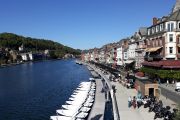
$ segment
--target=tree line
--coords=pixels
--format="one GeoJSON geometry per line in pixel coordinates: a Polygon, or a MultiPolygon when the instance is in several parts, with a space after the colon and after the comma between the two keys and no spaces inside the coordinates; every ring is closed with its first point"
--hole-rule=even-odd
{"type": "Polygon", "coordinates": [[[19,47],[23,44],[27,51],[32,51],[32,52],[36,51],[40,52],[48,49],[48,50],[53,51],[50,53],[54,55],[54,57],[61,57],[68,53],[68,54],[79,55],[80,55],[80,50],[74,49],[70,47],[66,46],[63,45],[57,42],[55,42],[51,40],[39,39],[35,38],[27,37],[22,36],[11,33],[1,33],[0,36],[0,48],[9,48],[13,50],[18,50],[19,47]]]}

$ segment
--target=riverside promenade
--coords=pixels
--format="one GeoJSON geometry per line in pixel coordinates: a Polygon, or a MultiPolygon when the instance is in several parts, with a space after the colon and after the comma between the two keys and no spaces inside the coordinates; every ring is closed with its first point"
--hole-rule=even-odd
{"type": "MultiPolygon", "coordinates": [[[[148,112],[149,109],[142,106],[138,109],[138,108],[135,109],[131,107],[132,108],[128,108],[128,98],[129,96],[134,97],[132,96],[137,96],[137,91],[134,89],[128,89],[120,84],[119,82],[111,82],[111,84],[116,86],[116,93],[115,93],[117,101],[119,113],[120,115],[120,120],[133,120],[131,119],[136,120],[152,120],[154,119],[154,115],[156,115],[152,112],[148,112]]],[[[163,105],[165,106],[169,105],[168,106],[174,107],[172,105],[176,104],[175,103],[169,99],[167,99],[163,96],[162,96],[159,98],[163,101],[163,105]]],[[[157,118],[156,120],[163,120],[158,118],[157,118]]]]}
{"type": "Polygon", "coordinates": [[[101,79],[95,79],[96,83],[96,88],[95,101],[91,111],[89,115],[88,120],[103,120],[104,118],[105,104],[106,100],[105,102],[105,96],[104,92],[102,93],[103,84],[102,83],[101,79]]]}
{"type": "MultiPolygon", "coordinates": [[[[152,112],[148,112],[149,109],[148,108],[144,108],[144,106],[142,106],[138,109],[139,108],[133,109],[135,108],[128,108],[128,98],[129,96],[134,97],[132,96],[137,96],[137,91],[134,89],[128,89],[120,84],[119,82],[110,82],[108,78],[109,74],[105,75],[104,75],[100,69],[94,66],[93,66],[98,72],[99,73],[103,74],[103,75],[110,86],[115,85],[116,90],[115,95],[117,105],[116,105],[118,109],[116,109],[118,112],[120,120],[153,120],[154,118],[154,113],[152,112]]],[[[172,100],[168,99],[162,95],[161,94],[160,98],[163,102],[163,105],[166,106],[171,106],[172,108],[177,107],[174,105],[176,105],[172,100]]],[[[156,120],[163,120],[158,118],[157,118],[156,120]]]]}
{"type": "Polygon", "coordinates": [[[117,83],[111,82],[112,84],[116,86],[116,93],[115,93],[117,100],[118,108],[120,116],[120,120],[153,120],[154,118],[154,114],[153,112],[149,113],[147,108],[146,110],[144,107],[140,107],[139,109],[135,109],[131,107],[132,108],[128,108],[128,97],[130,96],[132,97],[137,95],[137,93],[135,89],[128,89],[121,85],[120,83],[116,82],[117,83]]]}
{"type": "Polygon", "coordinates": [[[118,110],[117,105],[116,97],[113,91],[112,86],[110,82],[108,76],[110,75],[105,75],[102,71],[102,70],[97,67],[93,65],[88,64],[84,64],[90,67],[91,68],[100,75],[102,79],[104,79],[106,84],[107,84],[111,97],[112,102],[112,106],[113,112],[114,120],[120,120],[119,114],[118,110]]]}

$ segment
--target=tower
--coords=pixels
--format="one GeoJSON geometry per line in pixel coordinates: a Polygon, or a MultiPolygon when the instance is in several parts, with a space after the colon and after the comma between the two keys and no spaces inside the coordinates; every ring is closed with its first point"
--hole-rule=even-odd
{"type": "Polygon", "coordinates": [[[180,0],[176,0],[176,3],[174,7],[173,8],[172,12],[175,12],[180,9],[180,0]]]}

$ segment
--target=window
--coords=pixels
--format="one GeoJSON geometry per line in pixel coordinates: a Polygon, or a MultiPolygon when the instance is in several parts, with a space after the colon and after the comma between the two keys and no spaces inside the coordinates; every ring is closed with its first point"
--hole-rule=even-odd
{"type": "Polygon", "coordinates": [[[178,29],[180,29],[180,22],[178,22],[178,29]]]}
{"type": "Polygon", "coordinates": [[[155,32],[155,27],[153,27],[152,30],[152,34],[156,33],[155,32]]]}
{"type": "Polygon", "coordinates": [[[168,29],[168,32],[172,32],[174,28],[174,23],[168,23],[168,27],[167,25],[168,29]]]}
{"type": "Polygon", "coordinates": [[[152,29],[148,29],[148,35],[152,34],[151,33],[150,34],[151,30],[152,29]]]}
{"type": "Polygon", "coordinates": [[[169,42],[173,42],[173,34],[169,34],[169,42]]]}
{"type": "Polygon", "coordinates": [[[170,31],[170,27],[171,29],[170,24],[170,22],[167,27],[168,27],[168,31],[170,31]]]}
{"type": "Polygon", "coordinates": [[[171,31],[173,31],[174,27],[174,23],[171,23],[171,31]]]}
{"type": "Polygon", "coordinates": [[[169,53],[172,54],[173,52],[173,47],[169,47],[169,53]]]}
{"type": "Polygon", "coordinates": [[[160,31],[164,30],[163,29],[163,24],[160,24],[160,31]]]}
{"type": "Polygon", "coordinates": [[[156,32],[159,32],[159,25],[157,25],[156,28],[156,32]]]}

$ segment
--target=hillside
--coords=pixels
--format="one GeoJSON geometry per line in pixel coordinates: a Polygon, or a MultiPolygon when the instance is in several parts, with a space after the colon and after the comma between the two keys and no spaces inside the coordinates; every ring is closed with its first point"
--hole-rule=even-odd
{"type": "Polygon", "coordinates": [[[27,37],[22,36],[11,33],[1,33],[0,36],[0,48],[9,48],[14,50],[18,50],[19,46],[21,46],[23,44],[27,51],[33,51],[33,52],[35,51],[40,52],[48,49],[51,50],[55,51],[55,54],[59,57],[60,57],[66,54],[67,53],[75,55],[79,55],[80,54],[80,50],[78,50],[71,48],[67,46],[65,46],[57,42],[55,42],[51,40],[39,39],[35,38],[27,37]]]}

